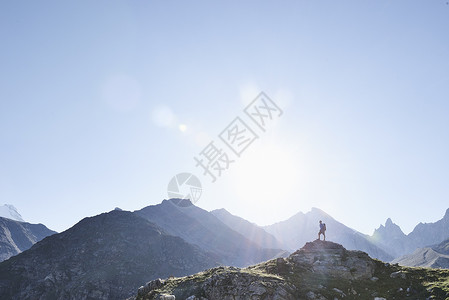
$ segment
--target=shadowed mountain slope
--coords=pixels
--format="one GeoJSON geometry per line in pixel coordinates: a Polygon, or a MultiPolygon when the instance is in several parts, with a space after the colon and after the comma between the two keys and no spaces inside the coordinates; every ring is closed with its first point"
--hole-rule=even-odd
{"type": "Polygon", "coordinates": [[[431,247],[420,248],[416,249],[413,253],[405,255],[401,257],[394,260],[393,262],[404,266],[417,267],[442,268],[449,269],[449,238],[441,243],[435,246],[431,247]]]}
{"type": "Polygon", "coordinates": [[[45,226],[41,224],[33,224],[17,221],[7,218],[0,217],[0,261],[6,260],[10,257],[18,254],[28,249],[37,242],[48,236],[57,233],[49,229],[45,226]]]}
{"type": "Polygon", "coordinates": [[[50,236],[37,243],[30,249],[0,264],[0,299],[123,299],[131,295],[135,289],[145,282],[158,277],[181,276],[193,273],[218,264],[213,258],[197,247],[187,243],[180,238],[169,235],[156,225],[130,212],[120,211],[113,211],[93,217],[86,218],[64,232],[50,236]]]}

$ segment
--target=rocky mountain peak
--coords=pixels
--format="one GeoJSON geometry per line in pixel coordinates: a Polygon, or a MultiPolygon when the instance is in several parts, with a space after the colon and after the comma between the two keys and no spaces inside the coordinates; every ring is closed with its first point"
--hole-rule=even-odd
{"type": "Polygon", "coordinates": [[[303,252],[314,252],[318,253],[325,252],[334,251],[340,252],[338,251],[343,251],[346,249],[340,244],[328,241],[316,240],[312,242],[307,242],[304,246],[292,254],[297,254],[303,252]]]}
{"type": "Polygon", "coordinates": [[[312,207],[310,212],[314,214],[320,214],[318,215],[328,216],[328,214],[322,210],[318,208],[314,207],[312,207]]]}
{"type": "Polygon", "coordinates": [[[387,218],[385,225],[385,227],[388,227],[393,225],[394,224],[392,220],[390,219],[392,218],[387,218]]]}
{"type": "Polygon", "coordinates": [[[163,200],[161,204],[164,205],[169,205],[167,204],[174,205],[175,205],[179,207],[188,207],[193,206],[193,204],[190,199],[170,198],[172,199],[164,200],[163,200]]]}
{"type": "Polygon", "coordinates": [[[385,225],[386,226],[382,225],[381,224],[379,228],[375,230],[374,235],[378,235],[381,234],[384,238],[388,239],[400,237],[405,236],[405,235],[399,226],[393,222],[391,218],[387,218],[385,225]]]}
{"type": "Polygon", "coordinates": [[[229,214],[231,214],[224,208],[221,208],[213,210],[218,213],[229,214]]]}

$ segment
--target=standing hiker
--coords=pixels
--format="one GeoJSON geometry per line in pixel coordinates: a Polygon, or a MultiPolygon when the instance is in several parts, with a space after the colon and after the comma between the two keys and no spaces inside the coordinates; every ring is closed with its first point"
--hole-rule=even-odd
{"type": "Polygon", "coordinates": [[[326,224],[324,223],[320,220],[319,222],[320,230],[318,234],[318,240],[320,240],[321,233],[322,235],[323,233],[323,238],[324,236],[323,240],[325,241],[326,236],[325,235],[326,228],[326,224]]]}

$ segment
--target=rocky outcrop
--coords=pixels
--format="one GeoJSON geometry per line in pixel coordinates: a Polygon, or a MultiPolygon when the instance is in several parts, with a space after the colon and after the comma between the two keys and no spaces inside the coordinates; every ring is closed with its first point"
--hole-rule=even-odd
{"type": "Polygon", "coordinates": [[[198,274],[196,275],[205,279],[199,282],[195,276],[190,276],[179,279],[157,280],[148,283],[138,291],[137,299],[159,299],[161,295],[173,295],[178,299],[233,299],[256,299],[263,296],[267,299],[295,299],[295,287],[278,276],[265,274],[258,274],[248,269],[241,269],[233,267],[218,267],[198,274]],[[174,284],[179,286],[172,292],[168,287],[174,284]]]}
{"type": "Polygon", "coordinates": [[[336,243],[320,241],[307,243],[300,249],[286,258],[278,258],[256,265],[241,269],[233,267],[218,267],[185,277],[153,281],[140,288],[137,295],[133,299],[143,300],[158,299],[163,295],[169,295],[177,299],[204,300],[227,299],[232,300],[313,299],[329,300],[338,299],[425,299],[432,296],[442,299],[449,295],[449,287],[443,289],[441,284],[449,278],[449,271],[436,271],[421,269],[408,269],[371,259],[366,253],[359,251],[350,251],[336,243]]]}
{"type": "Polygon", "coordinates": [[[366,253],[359,251],[347,251],[342,245],[330,242],[318,241],[306,243],[304,247],[292,254],[289,258],[295,265],[305,267],[317,274],[324,274],[327,276],[337,277],[349,280],[358,279],[369,279],[373,277],[374,271],[374,264],[373,262],[366,253]]]}

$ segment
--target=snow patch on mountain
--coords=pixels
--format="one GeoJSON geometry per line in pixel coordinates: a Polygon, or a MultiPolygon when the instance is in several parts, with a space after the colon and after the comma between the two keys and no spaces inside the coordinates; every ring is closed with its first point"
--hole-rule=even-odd
{"type": "Polygon", "coordinates": [[[0,207],[0,217],[2,217],[18,221],[23,222],[25,222],[22,217],[14,206],[9,204],[5,204],[1,206],[0,207]]]}

